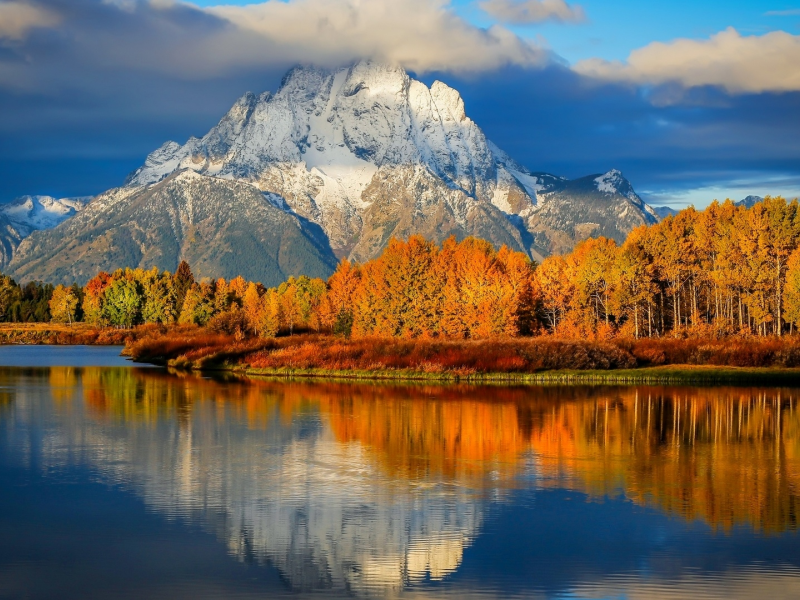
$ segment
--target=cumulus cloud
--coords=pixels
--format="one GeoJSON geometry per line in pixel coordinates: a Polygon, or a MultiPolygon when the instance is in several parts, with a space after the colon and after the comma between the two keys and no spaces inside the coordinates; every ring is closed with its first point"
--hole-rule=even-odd
{"type": "Polygon", "coordinates": [[[59,17],[52,12],[30,3],[13,1],[0,1],[0,39],[22,40],[31,29],[39,27],[51,27],[59,23],[59,17]]]}
{"type": "Polygon", "coordinates": [[[600,80],[641,85],[676,85],[686,88],[713,86],[721,88],[732,94],[774,92],[800,91],[800,38],[779,30],[759,36],[743,36],[731,27],[705,40],[678,39],[668,43],[652,43],[631,53],[626,62],[591,59],[579,62],[573,68],[579,74],[600,80]]]}
{"type": "Polygon", "coordinates": [[[221,6],[208,9],[210,13],[225,19],[239,28],[268,40],[300,60],[319,63],[339,62],[361,57],[370,57],[399,64],[411,70],[480,71],[508,64],[527,66],[544,64],[548,57],[544,51],[500,26],[482,29],[470,24],[454,12],[448,0],[293,0],[270,0],[262,3],[245,6],[221,6]]]}
{"type": "Polygon", "coordinates": [[[14,40],[0,56],[0,86],[27,92],[59,88],[101,89],[112,78],[126,76],[140,78],[146,73],[183,80],[210,80],[236,73],[284,69],[301,62],[335,67],[364,57],[391,62],[417,72],[482,72],[506,65],[528,67],[544,65],[551,60],[552,53],[498,25],[486,29],[475,26],[458,15],[449,0],[269,0],[259,4],[202,8],[190,3],[171,0],[22,0],[0,1],[0,45],[10,37],[14,40]],[[57,29],[33,29],[58,23],[57,29]]]}
{"type": "Polygon", "coordinates": [[[548,21],[569,22],[580,22],[586,19],[585,13],[582,7],[569,5],[565,0],[485,0],[479,4],[481,9],[491,16],[505,23],[523,25],[548,21]]]}

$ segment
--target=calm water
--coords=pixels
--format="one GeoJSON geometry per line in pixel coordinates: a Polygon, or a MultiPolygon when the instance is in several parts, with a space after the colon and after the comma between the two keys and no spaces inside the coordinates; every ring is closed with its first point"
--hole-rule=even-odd
{"type": "MultiPolygon", "coordinates": [[[[130,367],[53,367],[43,368],[0,367],[0,598],[247,598],[292,597],[427,598],[687,598],[766,599],[800,598],[800,539],[797,534],[800,487],[800,389],[623,387],[585,388],[491,388],[217,381],[130,367]]],[[[109,361],[118,350],[105,349],[109,361]]]]}

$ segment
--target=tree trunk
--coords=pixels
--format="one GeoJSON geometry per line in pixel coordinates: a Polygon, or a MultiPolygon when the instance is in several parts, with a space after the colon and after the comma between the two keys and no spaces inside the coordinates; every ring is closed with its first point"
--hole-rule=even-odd
{"type": "Polygon", "coordinates": [[[777,306],[776,307],[777,317],[776,328],[778,337],[781,337],[782,333],[782,295],[781,278],[782,264],[779,259],[778,264],[776,299],[777,306]]]}

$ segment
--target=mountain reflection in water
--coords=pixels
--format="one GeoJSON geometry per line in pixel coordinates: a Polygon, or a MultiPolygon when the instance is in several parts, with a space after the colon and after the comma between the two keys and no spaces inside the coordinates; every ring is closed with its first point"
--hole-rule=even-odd
{"type": "MultiPolygon", "coordinates": [[[[89,465],[107,483],[133,488],[149,508],[167,518],[197,523],[215,535],[238,560],[275,565],[291,590],[324,590],[366,596],[394,595],[420,584],[432,585],[457,575],[467,549],[476,543],[496,507],[512,503],[515,492],[530,489],[579,492],[599,501],[620,496],[644,508],[687,521],[702,521],[723,537],[742,525],[760,535],[796,531],[800,467],[800,421],[797,390],[754,388],[624,387],[495,387],[222,381],[126,368],[55,368],[25,371],[26,382],[47,382],[47,395],[37,386],[19,386],[20,370],[0,369],[0,417],[5,425],[3,449],[49,473],[78,463],[89,465]],[[43,428],[37,446],[30,431],[43,428]]],[[[571,593],[577,597],[654,597],[664,588],[633,575],[608,575],[576,583],[571,593]]],[[[783,580],[769,579],[755,567],[743,582],[724,593],[734,599],[749,587],[800,591],[796,569],[788,567],[783,580]]],[[[692,573],[681,573],[671,584],[688,596],[723,593],[692,573]]]]}

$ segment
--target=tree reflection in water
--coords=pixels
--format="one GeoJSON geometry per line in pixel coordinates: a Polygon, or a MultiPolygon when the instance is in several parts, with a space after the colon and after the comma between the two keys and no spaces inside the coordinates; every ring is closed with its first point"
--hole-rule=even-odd
{"type": "MultiPolygon", "coordinates": [[[[295,589],[397,590],[416,581],[441,579],[458,568],[465,550],[478,534],[488,506],[519,485],[573,489],[599,498],[621,494],[635,502],[690,520],[700,519],[723,532],[738,524],[769,533],[796,529],[800,475],[800,432],[796,390],[772,388],[608,387],[492,387],[275,382],[206,379],[130,369],[51,369],[49,375],[56,410],[83,431],[49,443],[55,449],[80,443],[84,455],[112,480],[132,482],[148,503],[163,514],[194,519],[215,532],[238,558],[275,563],[295,589]],[[83,420],[74,415],[85,408],[83,420]]],[[[53,452],[53,461],[64,460],[65,452],[53,452]]]]}

